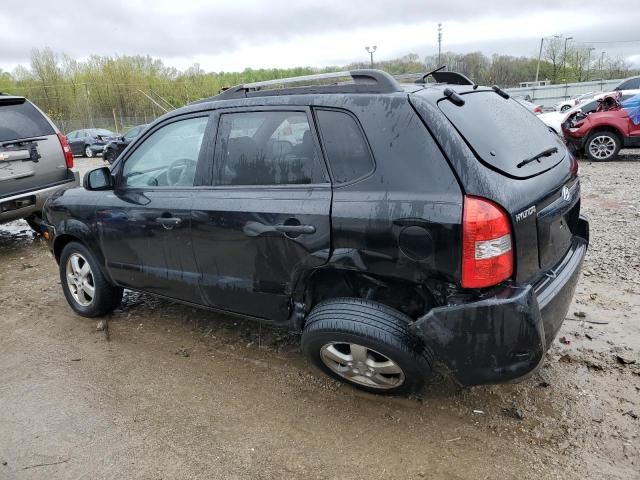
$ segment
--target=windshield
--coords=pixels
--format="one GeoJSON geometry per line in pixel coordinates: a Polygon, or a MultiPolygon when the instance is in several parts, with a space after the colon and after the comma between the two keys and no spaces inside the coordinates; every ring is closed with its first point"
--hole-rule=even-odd
{"type": "Polygon", "coordinates": [[[550,131],[547,126],[532,113],[524,109],[513,99],[506,99],[492,91],[480,90],[460,95],[466,103],[460,107],[445,99],[439,101],[438,106],[456,128],[481,161],[493,168],[516,178],[526,178],[543,172],[558,164],[564,157],[566,150],[559,137],[550,131]],[[552,152],[546,155],[540,156],[544,152],[552,152]]]}

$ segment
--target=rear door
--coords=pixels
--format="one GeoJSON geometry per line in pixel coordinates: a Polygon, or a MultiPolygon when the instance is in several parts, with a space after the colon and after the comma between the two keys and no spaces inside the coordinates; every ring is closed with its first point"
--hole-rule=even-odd
{"type": "Polygon", "coordinates": [[[191,240],[191,211],[198,167],[204,157],[207,143],[205,134],[210,117],[205,113],[190,117],[174,118],[150,132],[128,156],[117,164],[117,185],[114,191],[105,192],[105,197],[100,199],[96,213],[101,247],[109,273],[120,285],[195,303],[202,303],[197,281],[198,277],[191,240]]]}
{"type": "Polygon", "coordinates": [[[214,159],[211,172],[211,187],[196,192],[193,208],[193,242],[201,278],[200,284],[206,303],[211,306],[254,316],[276,320],[286,320],[290,314],[290,296],[301,274],[326,262],[330,252],[330,222],[331,188],[321,155],[309,109],[302,107],[282,108],[254,110],[240,109],[226,110],[219,114],[214,159]]]}
{"type": "Polygon", "coordinates": [[[17,194],[38,188],[55,185],[68,179],[66,163],[59,139],[55,128],[39,109],[22,97],[6,97],[0,96],[0,197],[17,194]]]}

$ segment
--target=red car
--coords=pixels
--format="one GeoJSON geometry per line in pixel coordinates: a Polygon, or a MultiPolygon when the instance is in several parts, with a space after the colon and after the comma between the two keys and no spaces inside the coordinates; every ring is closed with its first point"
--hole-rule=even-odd
{"type": "Polygon", "coordinates": [[[590,160],[597,161],[605,161],[613,159],[622,147],[640,147],[640,95],[628,95],[622,96],[620,92],[615,92],[598,100],[598,107],[595,112],[585,113],[579,110],[569,115],[562,124],[563,134],[569,146],[579,152],[583,151],[590,160]]]}

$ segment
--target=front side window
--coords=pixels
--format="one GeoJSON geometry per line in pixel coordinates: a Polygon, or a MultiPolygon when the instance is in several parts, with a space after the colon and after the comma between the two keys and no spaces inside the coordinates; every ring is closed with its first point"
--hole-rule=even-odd
{"type": "Polygon", "coordinates": [[[127,159],[124,165],[122,176],[122,182],[125,186],[134,187],[158,187],[193,186],[197,164],[206,128],[208,117],[198,117],[174,122],[162,127],[147,138],[143,142],[127,159]]]}
{"type": "Polygon", "coordinates": [[[272,112],[247,112],[223,114],[219,123],[214,162],[214,185],[275,185],[320,183],[326,180],[314,143],[306,112],[272,112]]]}
{"type": "Polygon", "coordinates": [[[335,183],[342,183],[351,181],[361,177],[372,171],[374,164],[368,146],[358,125],[353,117],[346,113],[332,110],[317,110],[316,114],[320,128],[322,141],[335,183]]]}

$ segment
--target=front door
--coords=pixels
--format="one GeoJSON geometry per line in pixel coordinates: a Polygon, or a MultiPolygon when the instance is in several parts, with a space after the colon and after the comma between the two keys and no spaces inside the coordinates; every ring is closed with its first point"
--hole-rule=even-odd
{"type": "Polygon", "coordinates": [[[210,306],[281,322],[290,316],[290,296],[301,273],[326,262],[330,249],[330,220],[331,188],[320,154],[308,111],[304,108],[284,109],[261,111],[233,110],[219,116],[210,188],[198,191],[194,199],[192,236],[201,278],[200,283],[205,302],[210,306]]]}
{"type": "Polygon", "coordinates": [[[160,126],[145,136],[135,149],[116,168],[117,186],[113,192],[108,192],[97,211],[98,226],[101,246],[108,270],[114,280],[123,286],[196,303],[203,303],[198,287],[198,275],[191,240],[191,211],[196,173],[201,157],[205,156],[205,134],[209,119],[208,115],[175,119],[168,123],[160,126]]]}

